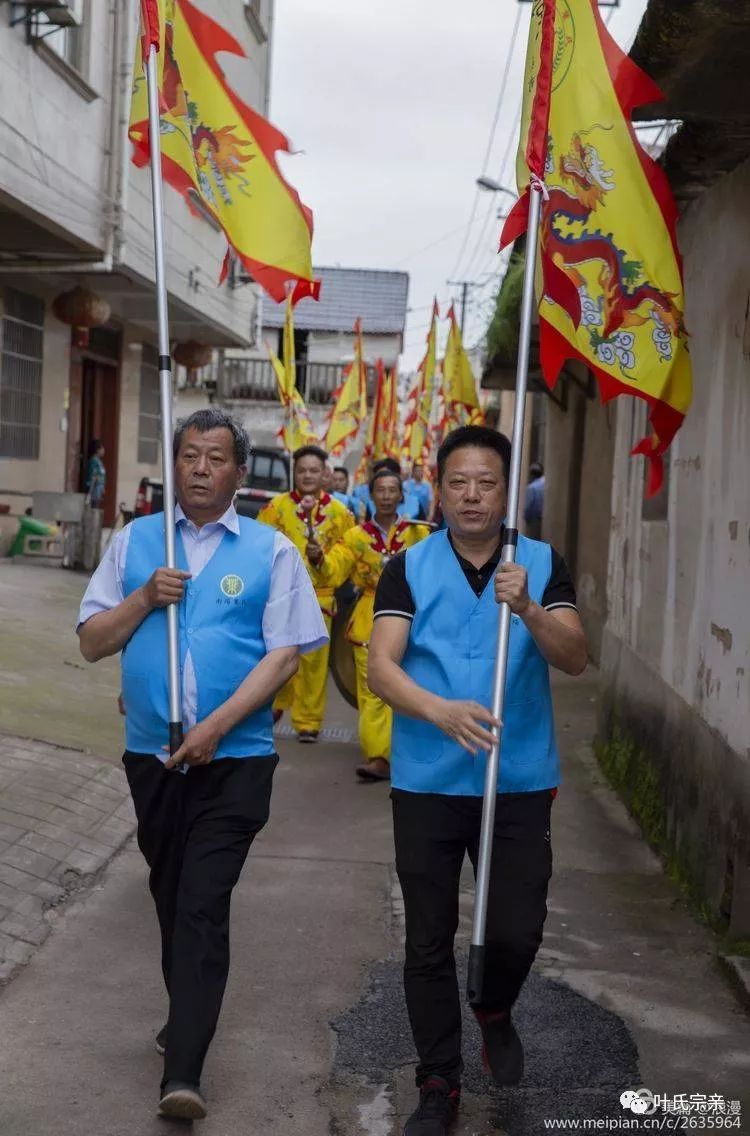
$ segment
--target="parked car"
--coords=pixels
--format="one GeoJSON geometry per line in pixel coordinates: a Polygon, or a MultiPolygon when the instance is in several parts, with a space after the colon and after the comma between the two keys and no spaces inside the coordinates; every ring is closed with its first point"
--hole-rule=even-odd
{"type": "MultiPolygon", "coordinates": [[[[237,492],[235,503],[238,514],[255,518],[265,504],[278,494],[288,491],[290,486],[289,475],[289,461],[286,452],[278,448],[256,447],[251,453],[245,483],[237,492]]],[[[134,516],[138,517],[161,511],[163,507],[163,484],[161,479],[145,477],[140,480],[135,503],[134,516]]]]}

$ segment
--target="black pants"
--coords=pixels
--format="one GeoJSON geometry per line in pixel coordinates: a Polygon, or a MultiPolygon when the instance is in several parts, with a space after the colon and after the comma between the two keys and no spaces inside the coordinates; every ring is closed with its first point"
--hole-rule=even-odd
{"type": "Polygon", "coordinates": [[[268,819],[273,774],[279,758],[220,759],[191,769],[185,774],[166,770],[156,756],[127,752],[122,756],[138,820],[138,844],[150,868],[150,888],[156,907],[162,939],[162,968],[170,1001],[163,1083],[171,1079],[199,1085],[204,1058],[216,1027],[229,969],[229,921],[231,892],[238,879],[251,844],[268,819]]]}
{"type": "MultiPolygon", "coordinates": [[[[454,938],[458,923],[459,882],[462,865],[467,851],[476,872],[482,809],[482,798],[413,793],[394,789],[392,795],[397,870],[404,898],[406,927],[405,996],[419,1062],[416,1073],[418,1086],[428,1075],[439,1075],[458,1086],[463,1065],[461,1055],[461,1010],[454,955],[454,938]]],[[[483,1011],[509,1010],[516,999],[542,941],[548,883],[551,874],[550,817],[552,793],[548,789],[540,792],[499,794],[497,800],[487,914],[483,1011]]]]}

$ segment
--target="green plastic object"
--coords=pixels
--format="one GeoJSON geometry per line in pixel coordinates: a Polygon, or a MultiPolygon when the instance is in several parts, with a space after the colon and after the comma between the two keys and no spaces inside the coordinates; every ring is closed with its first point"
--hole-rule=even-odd
{"type": "MultiPolygon", "coordinates": [[[[9,551],[9,557],[24,554],[26,536],[50,536],[56,532],[56,526],[36,519],[30,516],[24,516],[20,518],[19,527],[15,535],[9,551]]],[[[36,542],[36,548],[40,547],[40,542],[36,542]]],[[[30,547],[34,548],[34,544],[30,542],[30,547]]]]}

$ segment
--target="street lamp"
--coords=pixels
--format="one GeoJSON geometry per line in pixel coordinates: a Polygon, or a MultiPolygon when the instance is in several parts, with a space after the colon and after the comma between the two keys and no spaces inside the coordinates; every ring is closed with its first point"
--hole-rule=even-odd
{"type": "Polygon", "coordinates": [[[515,200],[518,195],[516,192],[501,185],[495,180],[485,175],[476,178],[476,185],[481,189],[489,192],[500,193],[504,193],[509,195],[515,200]]]}

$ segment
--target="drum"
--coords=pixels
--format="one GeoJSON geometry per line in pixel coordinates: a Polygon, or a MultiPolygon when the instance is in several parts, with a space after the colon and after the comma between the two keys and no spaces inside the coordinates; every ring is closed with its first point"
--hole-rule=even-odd
{"type": "Polygon", "coordinates": [[[329,659],[329,668],[337,688],[346,702],[354,708],[357,709],[356,673],[352,646],[346,637],[346,628],[358,594],[352,589],[340,589],[337,595],[337,613],[333,621],[329,659]]]}

